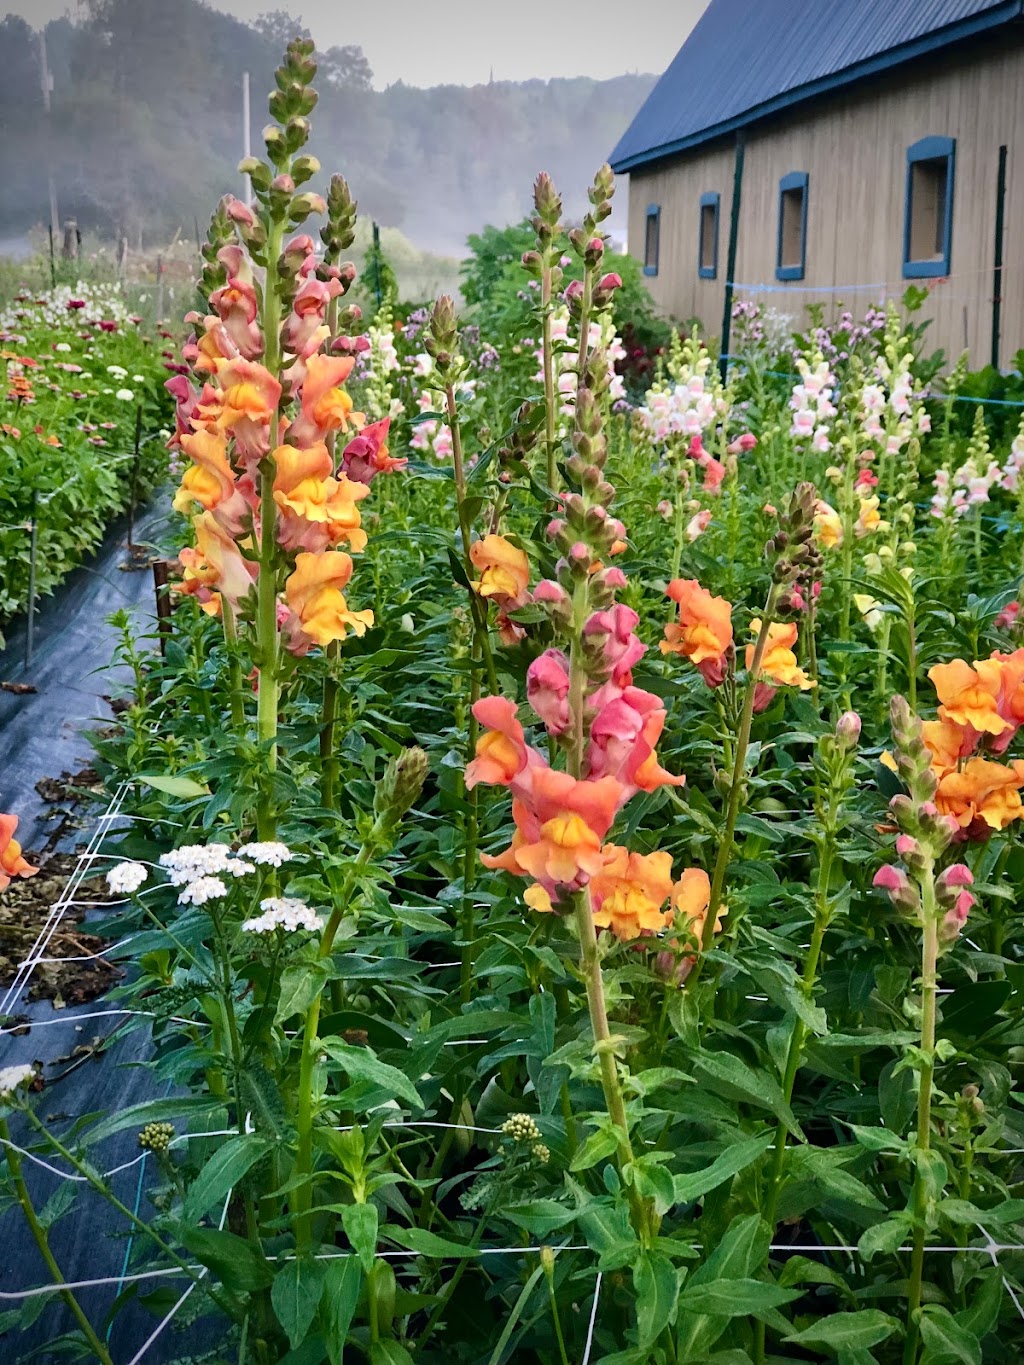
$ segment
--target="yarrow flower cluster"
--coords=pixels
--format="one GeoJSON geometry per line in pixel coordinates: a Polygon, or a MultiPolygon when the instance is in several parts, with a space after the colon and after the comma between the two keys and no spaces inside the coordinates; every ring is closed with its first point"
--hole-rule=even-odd
{"type": "Polygon", "coordinates": [[[166,871],[170,883],[175,886],[184,886],[200,877],[228,874],[234,877],[241,877],[255,871],[255,864],[236,854],[226,844],[213,843],[204,845],[186,845],[160,855],[159,863],[166,871]]]}
{"type": "Polygon", "coordinates": [[[306,903],[296,898],[280,897],[270,897],[260,901],[261,915],[244,921],[242,927],[243,931],[259,934],[271,933],[279,929],[288,932],[304,931],[315,932],[323,928],[324,922],[306,903]]]}
{"type": "Polygon", "coordinates": [[[108,890],[114,894],[131,894],[140,888],[148,879],[148,870],[143,864],[133,861],[125,861],[117,865],[108,871],[106,878],[108,890]]]}
{"type": "Polygon", "coordinates": [[[288,846],[280,841],[264,841],[244,844],[238,849],[238,857],[249,861],[257,865],[279,868],[294,856],[288,846]]]}
{"type": "Polygon", "coordinates": [[[9,1097],[22,1087],[31,1084],[36,1079],[36,1072],[33,1065],[17,1065],[0,1069],[0,1099],[5,1099],[9,1097]]]}

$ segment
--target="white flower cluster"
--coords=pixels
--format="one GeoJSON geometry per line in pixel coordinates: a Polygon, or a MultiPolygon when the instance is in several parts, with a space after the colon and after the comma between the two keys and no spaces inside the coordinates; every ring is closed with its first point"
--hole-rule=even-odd
{"type": "MultiPolygon", "coordinates": [[[[555,353],[556,385],[561,402],[561,412],[569,416],[573,411],[578,382],[577,368],[579,339],[570,333],[571,320],[568,308],[562,305],[552,311],[551,332],[555,353]]],[[[609,401],[614,404],[625,398],[624,380],[615,370],[616,363],[627,355],[620,337],[616,333],[613,320],[607,313],[590,322],[588,332],[588,349],[592,351],[603,347],[606,357],[609,386],[607,392],[609,401]]],[[[543,351],[537,350],[535,354],[539,365],[535,380],[543,382],[543,351]]]]}
{"type": "Polygon", "coordinates": [[[814,357],[814,367],[801,355],[795,362],[801,381],[793,389],[789,400],[793,415],[790,433],[794,439],[810,439],[812,449],[821,453],[831,450],[832,441],[827,423],[838,413],[832,399],[835,389],[835,376],[819,351],[814,357]]]}
{"type": "Polygon", "coordinates": [[[930,418],[923,406],[920,394],[915,392],[913,376],[910,371],[914,359],[908,351],[893,365],[882,355],[875,362],[876,382],[866,383],[861,391],[862,432],[866,441],[884,445],[886,454],[896,456],[905,448],[914,434],[926,434],[931,428],[930,418]]]}
{"type": "Polygon", "coordinates": [[[283,897],[271,897],[260,901],[261,915],[243,922],[242,930],[260,935],[282,929],[287,932],[305,931],[316,932],[323,927],[324,921],[304,902],[295,898],[283,897]]]}
{"type": "Polygon", "coordinates": [[[0,332],[17,332],[27,321],[30,325],[43,324],[48,330],[81,332],[83,328],[102,320],[114,322],[121,327],[131,326],[131,315],[117,285],[111,284],[89,283],[80,281],[73,286],[59,285],[23,303],[14,302],[0,313],[0,332]],[[84,305],[72,307],[72,303],[84,305]]]}
{"type": "Polygon", "coordinates": [[[165,870],[172,885],[183,888],[178,898],[179,905],[199,905],[227,895],[227,886],[222,876],[241,877],[256,871],[256,864],[233,853],[226,845],[214,843],[207,845],[187,845],[161,855],[160,864],[165,870]]]}
{"type": "Polygon", "coordinates": [[[1009,493],[1020,494],[1024,489],[1021,478],[1024,467],[1024,417],[1012,444],[1003,466],[995,460],[987,460],[987,442],[970,454],[965,462],[952,474],[945,468],[938,469],[934,477],[934,492],[931,502],[931,514],[939,519],[949,516],[959,519],[966,515],[970,508],[989,502],[993,488],[1001,488],[1009,493]]]}
{"type": "Polygon", "coordinates": [[[143,864],[133,861],[125,861],[110,869],[106,876],[107,887],[110,892],[116,894],[131,894],[144,884],[148,878],[147,868],[143,864]]]}
{"type": "Polygon", "coordinates": [[[292,858],[292,853],[287,845],[279,841],[265,841],[245,844],[238,851],[239,857],[246,859],[255,864],[275,867],[279,867],[292,858]]]}
{"type": "Polygon", "coordinates": [[[10,1095],[23,1085],[35,1079],[35,1068],[31,1065],[18,1065],[0,1069],[0,1098],[5,1098],[10,1095]]]}

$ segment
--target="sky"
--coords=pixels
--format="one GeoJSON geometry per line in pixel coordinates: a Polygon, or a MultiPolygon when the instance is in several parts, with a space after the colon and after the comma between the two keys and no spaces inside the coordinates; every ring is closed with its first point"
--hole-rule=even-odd
{"type": "MultiPolygon", "coordinates": [[[[663,72],[704,9],[708,0],[587,0],[585,5],[560,6],[557,11],[543,3],[507,3],[503,0],[375,0],[359,6],[332,0],[205,0],[214,7],[248,20],[267,10],[281,8],[301,18],[322,49],[346,43],[362,47],[374,72],[374,83],[379,89],[400,79],[411,86],[485,83],[492,74],[497,81],[584,75],[603,79],[627,72],[663,72]],[[585,24],[572,16],[586,14],[585,24]]],[[[17,13],[35,27],[67,13],[76,18],[78,0],[0,0],[0,14],[17,13]]]]}

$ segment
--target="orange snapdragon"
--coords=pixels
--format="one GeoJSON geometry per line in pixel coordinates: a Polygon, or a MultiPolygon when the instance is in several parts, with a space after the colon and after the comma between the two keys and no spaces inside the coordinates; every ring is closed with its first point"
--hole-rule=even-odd
{"type": "Polygon", "coordinates": [[[308,448],[299,449],[291,445],[281,445],[271,453],[276,467],[273,495],[280,514],[278,539],[285,548],[317,552],[346,542],[354,552],[362,551],[368,538],[362,528],[357,503],[369,495],[369,486],[349,479],[343,473],[337,478],[332,477],[333,461],[325,443],[318,442],[308,448]]]}
{"type": "Polygon", "coordinates": [[[679,605],[679,622],[666,624],[664,640],[659,643],[662,654],[679,653],[688,658],[701,672],[706,682],[713,687],[721,684],[727,671],[728,657],[733,641],[730,602],[720,597],[715,597],[695,580],[674,579],[669,584],[665,592],[679,605]]]}
{"type": "Polygon", "coordinates": [[[953,817],[960,828],[970,837],[984,836],[989,830],[1001,830],[1023,814],[1020,789],[1024,782],[1024,760],[1016,760],[1007,766],[980,758],[971,758],[959,770],[955,769],[941,776],[934,802],[940,814],[953,817]]]}
{"type": "Polygon", "coordinates": [[[998,702],[1001,689],[1001,664],[995,659],[976,661],[973,668],[960,658],[947,663],[935,665],[927,673],[936,690],[940,703],[938,710],[939,717],[961,727],[969,727],[980,733],[998,736],[1011,727],[1011,722],[999,714],[998,702]]]}
{"type": "Polygon", "coordinates": [[[481,574],[480,580],[473,583],[474,590],[483,598],[495,598],[506,603],[514,601],[518,604],[524,596],[529,582],[529,564],[526,554],[503,537],[496,534],[490,534],[470,546],[470,558],[474,566],[481,574]]]}
{"type": "Polygon", "coordinates": [[[0,891],[5,890],[14,877],[27,878],[38,872],[38,868],[29,864],[22,854],[21,846],[13,837],[18,824],[18,816],[0,813],[0,891]]]}
{"type": "MultiPolygon", "coordinates": [[[[802,690],[806,690],[816,685],[798,665],[793,648],[797,641],[798,631],[796,624],[775,622],[769,625],[766,646],[760,664],[760,680],[766,680],[771,684],[782,686],[795,686],[802,690]]],[[[752,667],[755,651],[755,644],[747,644],[745,652],[745,663],[748,670],[752,667]]],[[[762,624],[761,619],[755,618],[751,623],[751,631],[755,637],[759,637],[762,624]]]]}
{"type": "Polygon", "coordinates": [[[354,612],[349,609],[343,591],[351,578],[353,567],[350,556],[341,551],[329,551],[319,554],[301,552],[296,557],[294,570],[285,582],[285,600],[291,611],[291,619],[284,624],[284,633],[292,638],[291,648],[297,653],[314,643],[323,646],[345,638],[349,630],[361,637],[373,622],[373,611],[367,610],[354,612]]]}
{"type": "Polygon", "coordinates": [[[183,548],[178,555],[183,568],[183,580],[177,590],[184,595],[194,595],[207,615],[220,616],[222,611],[221,596],[225,596],[234,610],[249,591],[258,572],[257,565],[242,555],[234,537],[219,523],[212,512],[203,512],[193,519],[196,535],[196,546],[183,548]]]}

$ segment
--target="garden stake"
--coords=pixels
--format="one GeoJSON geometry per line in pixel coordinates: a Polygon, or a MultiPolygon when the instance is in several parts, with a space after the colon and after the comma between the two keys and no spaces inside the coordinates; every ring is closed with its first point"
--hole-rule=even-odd
{"type": "Polygon", "coordinates": [[[33,657],[36,601],[37,562],[38,540],[38,494],[33,490],[30,517],[30,548],[28,597],[26,627],[25,660],[26,672],[30,669],[33,657]]]}

